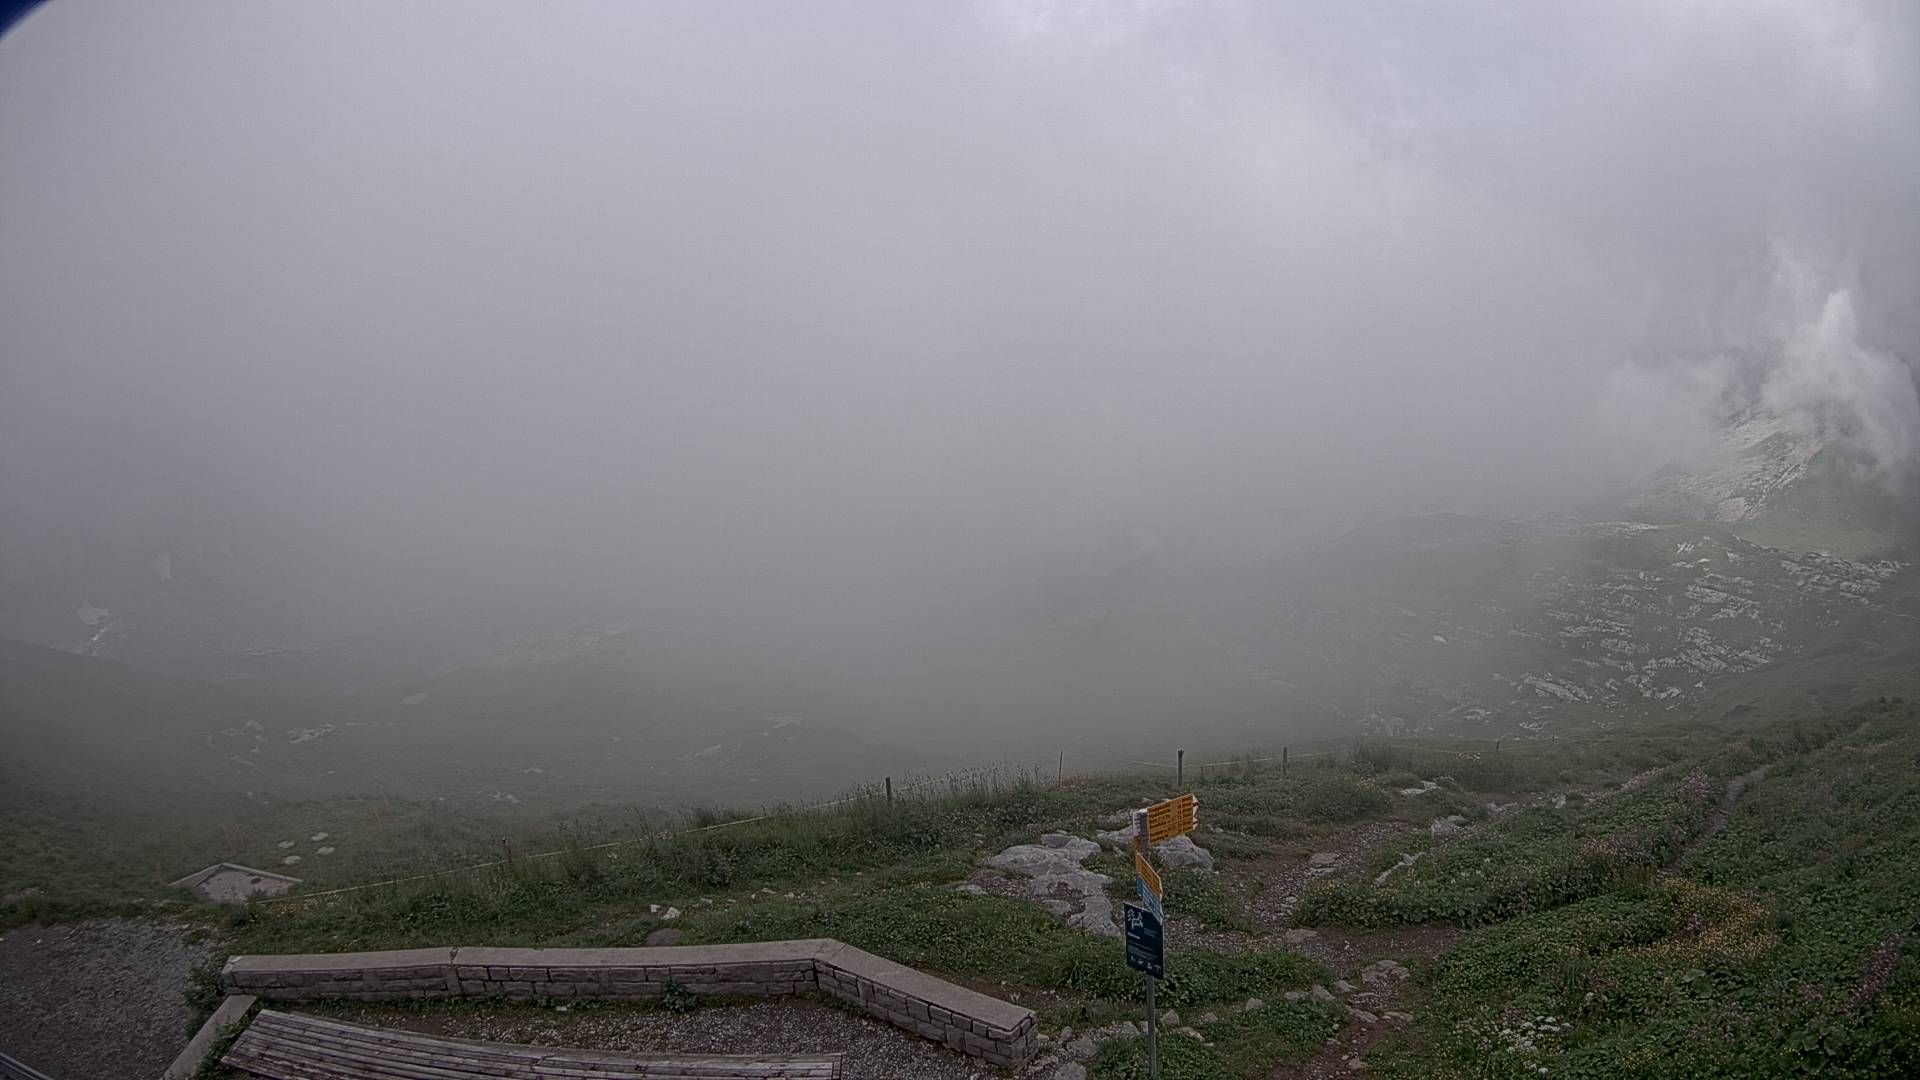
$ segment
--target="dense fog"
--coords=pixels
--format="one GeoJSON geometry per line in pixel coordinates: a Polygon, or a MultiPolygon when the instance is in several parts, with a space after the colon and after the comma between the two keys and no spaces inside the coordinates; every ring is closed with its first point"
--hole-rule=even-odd
{"type": "MultiPolygon", "coordinates": [[[[48,4],[0,39],[0,633],[85,638],[76,610],[124,608],[157,581],[201,580],[231,637],[320,644],[377,624],[408,639],[600,621],[641,625],[733,694],[955,719],[961,686],[1017,683],[1022,642],[1084,609],[1088,584],[1144,558],[1200,568],[1271,557],[1402,512],[1537,513],[1601,507],[1751,408],[1827,434],[1861,476],[1894,495],[1910,492],[1920,443],[1920,19],[1906,3],[1322,4],[1008,3],[963,4],[48,4]]],[[[1088,673],[1052,672],[1048,708],[1088,673]]]]}

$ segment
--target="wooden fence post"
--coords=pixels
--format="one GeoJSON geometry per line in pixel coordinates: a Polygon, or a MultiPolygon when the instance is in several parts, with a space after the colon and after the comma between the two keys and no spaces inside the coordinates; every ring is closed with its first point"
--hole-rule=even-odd
{"type": "Polygon", "coordinates": [[[1177,763],[1176,786],[1184,786],[1184,749],[1177,749],[1177,763]]]}
{"type": "Polygon", "coordinates": [[[891,806],[894,800],[892,780],[890,776],[885,778],[885,793],[887,805],[891,806]]]}
{"type": "Polygon", "coordinates": [[[1064,749],[1059,752],[1056,775],[1056,785],[1060,784],[1063,780],[1064,768],[1064,749]]]}
{"type": "Polygon", "coordinates": [[[1283,746],[1281,761],[1282,761],[1283,777],[1287,774],[1289,767],[1289,747],[1283,746]]]}

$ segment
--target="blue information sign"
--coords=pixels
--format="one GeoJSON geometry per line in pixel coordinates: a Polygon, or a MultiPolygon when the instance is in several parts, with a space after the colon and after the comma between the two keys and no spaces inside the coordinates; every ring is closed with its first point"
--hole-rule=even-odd
{"type": "Polygon", "coordinates": [[[1128,967],[1142,972],[1155,979],[1164,978],[1164,947],[1161,918],[1145,907],[1129,903],[1123,905],[1124,921],[1125,958],[1128,967]]]}
{"type": "Polygon", "coordinates": [[[1160,897],[1154,894],[1144,881],[1136,878],[1136,890],[1142,904],[1150,912],[1163,924],[1165,919],[1163,905],[1160,897]]]}

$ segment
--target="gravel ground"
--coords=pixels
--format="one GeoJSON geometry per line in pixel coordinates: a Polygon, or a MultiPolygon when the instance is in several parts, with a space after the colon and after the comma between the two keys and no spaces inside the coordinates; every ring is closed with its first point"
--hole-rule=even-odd
{"type": "Polygon", "coordinates": [[[1317,840],[1315,851],[1335,856],[1329,866],[1315,870],[1307,859],[1294,856],[1277,856],[1255,865],[1251,873],[1263,879],[1264,887],[1249,899],[1247,907],[1249,916],[1262,931],[1275,932],[1289,928],[1301,897],[1312,884],[1338,876],[1350,876],[1364,870],[1374,850],[1387,842],[1414,829],[1407,823],[1389,820],[1364,823],[1317,840]]]}
{"type": "Polygon", "coordinates": [[[189,943],[189,927],[179,923],[125,920],[99,920],[69,924],[15,928],[0,937],[0,1050],[60,1080],[150,1080],[161,1073],[188,1041],[190,1013],[183,1000],[190,970],[213,951],[213,945],[189,943]]]}
{"type": "Polygon", "coordinates": [[[1009,1074],[878,1021],[814,1001],[794,1000],[700,1007],[682,1014],[651,1007],[622,1004],[573,1004],[564,1013],[550,1006],[500,1004],[435,1010],[372,1004],[313,1010],[349,1022],[457,1038],[633,1052],[728,1053],[732,1054],[842,1052],[845,1080],[985,1080],[1009,1074]]]}

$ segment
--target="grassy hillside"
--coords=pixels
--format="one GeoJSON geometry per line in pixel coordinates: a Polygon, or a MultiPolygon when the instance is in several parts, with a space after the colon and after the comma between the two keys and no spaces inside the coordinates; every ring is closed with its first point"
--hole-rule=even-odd
{"type": "MultiPolygon", "coordinates": [[[[1401,1004],[1413,1019],[1366,1029],[1380,1039],[1354,1044],[1378,1075],[1400,1076],[1616,1076],[1624,1060],[1636,1075],[1892,1075],[1920,1064],[1920,979],[1911,894],[1920,866],[1920,708],[1891,698],[1783,724],[1693,720],[1639,734],[1480,751],[1368,741],[1310,768],[1225,770],[1196,785],[1205,821],[1196,838],[1221,860],[1217,874],[1169,874],[1170,978],[1160,993],[1205,1039],[1168,1039],[1169,1076],[1246,1079],[1312,1061],[1361,1026],[1339,1002],[1286,998],[1394,957],[1415,973],[1401,1004]],[[1306,887],[1290,921],[1266,909],[1310,851],[1346,852],[1350,863],[1306,887]],[[1285,926],[1313,926],[1337,951],[1287,944],[1285,926]],[[1433,836],[1426,822],[1455,812],[1467,823],[1459,837],[1433,836]],[[1376,876],[1412,856],[1411,865],[1376,885],[1376,876]]],[[[1105,776],[1048,784],[985,781],[928,798],[869,801],[590,850],[581,840],[555,858],[233,913],[223,929],[235,951],[327,950],[437,944],[627,945],[671,924],[696,943],[826,935],[1008,996],[1038,1009],[1047,1032],[1137,1015],[1139,987],[1114,942],[1069,928],[1028,899],[954,889],[987,854],[1055,828],[1091,836],[1113,812],[1169,793],[1167,777],[1105,776]]],[[[1138,1043],[1108,1042],[1093,1063],[1095,1077],[1139,1076],[1138,1043]]],[[[1118,857],[1099,857],[1117,899],[1131,887],[1118,857]]]]}
{"type": "Polygon", "coordinates": [[[670,808],[719,803],[750,805],[803,795],[822,796],[845,788],[850,775],[907,774],[928,759],[810,724],[759,720],[709,704],[666,696],[628,668],[581,659],[526,670],[477,668],[352,696],[275,694],[244,682],[218,684],[171,678],[129,666],[0,638],[0,898],[32,889],[46,899],[128,899],[155,896],[164,884],[218,859],[274,868],[296,855],[289,872],[318,883],[352,881],[489,856],[552,831],[559,822],[594,819],[598,829],[650,819],[670,808]]]}

